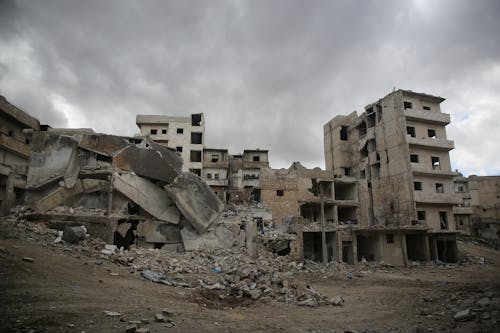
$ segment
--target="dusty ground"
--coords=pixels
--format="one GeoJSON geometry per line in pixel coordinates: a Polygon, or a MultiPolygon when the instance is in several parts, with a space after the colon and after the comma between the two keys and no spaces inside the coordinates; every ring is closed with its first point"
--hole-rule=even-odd
{"type": "Polygon", "coordinates": [[[468,264],[450,267],[428,265],[402,269],[367,269],[367,276],[350,279],[343,275],[326,276],[306,274],[299,277],[326,295],[341,295],[345,301],[342,307],[327,306],[308,308],[274,302],[246,301],[237,304],[221,303],[208,292],[171,287],[143,280],[135,273],[131,274],[130,269],[110,262],[96,263],[94,259],[54,246],[35,234],[7,226],[3,222],[0,226],[0,332],[124,332],[128,320],[142,320],[150,323],[139,325],[149,328],[150,332],[398,332],[458,332],[500,332],[499,305],[492,304],[485,309],[477,309],[476,301],[485,295],[494,301],[500,298],[500,252],[477,245],[459,242],[461,250],[493,262],[488,264],[468,264]],[[455,322],[452,317],[455,312],[465,308],[480,310],[470,322],[455,322]],[[155,322],[154,315],[167,307],[172,313],[169,317],[176,326],[155,322]],[[107,317],[103,310],[118,311],[124,317],[107,317]],[[23,261],[22,257],[32,257],[34,262],[23,261]]]}

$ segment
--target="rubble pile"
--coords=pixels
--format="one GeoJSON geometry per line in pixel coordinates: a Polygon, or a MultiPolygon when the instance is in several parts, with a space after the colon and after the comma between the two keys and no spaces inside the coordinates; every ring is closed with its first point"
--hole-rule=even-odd
{"type": "Polygon", "coordinates": [[[233,245],[220,239],[234,236],[230,230],[220,231],[214,223],[225,206],[206,183],[194,174],[182,171],[182,158],[173,150],[156,143],[148,137],[138,137],[132,138],[101,134],[87,130],[50,129],[32,133],[33,144],[27,178],[27,192],[25,200],[32,212],[26,216],[30,220],[47,222],[50,226],[61,230],[68,226],[85,226],[89,234],[99,237],[109,243],[127,248],[133,244],[151,248],[163,246],[168,249],[175,251],[202,246],[215,248],[233,245]],[[207,237],[211,232],[213,237],[207,237]]]}

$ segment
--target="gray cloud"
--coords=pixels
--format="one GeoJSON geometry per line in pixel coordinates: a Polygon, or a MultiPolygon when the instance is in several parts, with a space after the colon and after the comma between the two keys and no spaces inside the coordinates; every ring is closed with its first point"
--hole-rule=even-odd
{"type": "Polygon", "coordinates": [[[36,2],[0,0],[0,48],[7,51],[0,55],[0,86],[2,94],[44,122],[59,126],[91,127],[99,131],[130,135],[136,133],[135,118],[136,113],[185,114],[202,111],[206,114],[208,147],[227,147],[234,152],[256,147],[269,149],[273,167],[286,167],[296,159],[311,167],[323,165],[322,125],[336,115],[358,110],[397,87],[441,95],[449,99],[443,105],[443,111],[452,114],[453,124],[449,126],[449,137],[456,140],[456,148],[452,155],[453,165],[467,173],[500,173],[500,164],[490,151],[500,151],[500,139],[493,129],[500,82],[500,3],[496,1],[343,1],[166,1],[73,1],[53,0],[36,2]],[[492,132],[486,141],[487,150],[476,149],[484,132],[490,128],[492,132]]]}

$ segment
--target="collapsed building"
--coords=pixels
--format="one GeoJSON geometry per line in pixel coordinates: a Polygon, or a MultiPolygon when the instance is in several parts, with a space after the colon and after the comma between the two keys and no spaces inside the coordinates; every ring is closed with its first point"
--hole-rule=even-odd
{"type": "MultiPolygon", "coordinates": [[[[50,129],[46,131],[36,131],[32,133],[32,148],[26,186],[27,192],[25,201],[34,211],[28,219],[48,222],[57,225],[84,225],[93,236],[98,236],[108,243],[127,248],[134,243],[144,247],[168,249],[174,251],[181,251],[188,247],[200,246],[199,238],[208,233],[223,209],[223,204],[207,184],[194,174],[182,171],[182,160],[177,152],[155,142],[149,138],[132,138],[101,134],[87,130],[50,129]]],[[[234,239],[231,230],[222,230],[216,237],[234,239]]]]}

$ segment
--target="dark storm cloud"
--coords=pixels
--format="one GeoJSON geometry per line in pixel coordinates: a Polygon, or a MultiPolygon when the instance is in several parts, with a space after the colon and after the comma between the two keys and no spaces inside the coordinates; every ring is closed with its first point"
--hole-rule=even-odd
{"type": "MultiPolygon", "coordinates": [[[[135,117],[136,113],[185,114],[204,111],[207,123],[207,147],[227,147],[234,152],[240,152],[245,148],[268,148],[273,167],[285,167],[296,159],[311,167],[323,165],[322,125],[336,115],[349,113],[383,96],[395,87],[441,95],[449,100],[443,104],[443,112],[451,113],[454,123],[449,126],[449,137],[456,140],[453,165],[469,172],[500,172],[500,163],[487,154],[478,154],[475,147],[483,129],[496,120],[494,112],[499,100],[495,89],[500,83],[500,9],[498,1],[273,1],[57,1],[1,1],[0,47],[8,51],[0,55],[0,86],[2,94],[45,122],[58,126],[92,127],[99,131],[130,135],[136,132],[135,117]],[[463,160],[474,157],[473,167],[463,160]]],[[[489,149],[500,150],[498,134],[494,133],[488,142],[489,149]]]]}

